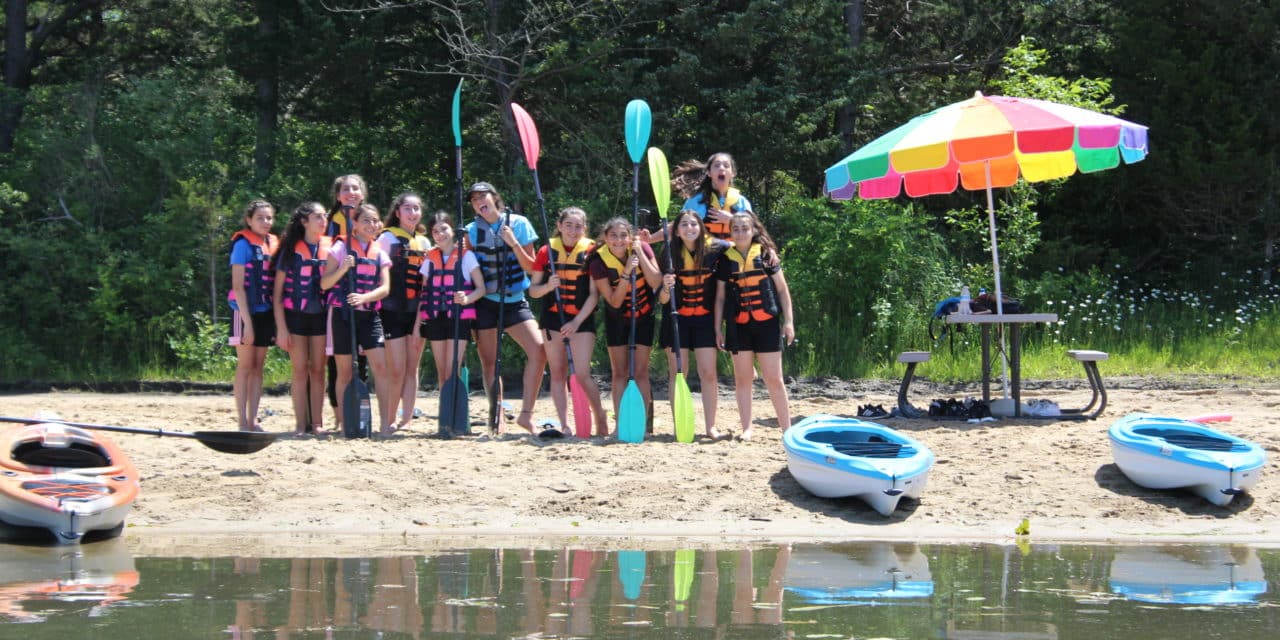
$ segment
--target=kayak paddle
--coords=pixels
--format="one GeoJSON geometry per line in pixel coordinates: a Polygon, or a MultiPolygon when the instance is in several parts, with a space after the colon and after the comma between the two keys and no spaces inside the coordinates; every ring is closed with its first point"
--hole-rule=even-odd
{"type": "MultiPolygon", "coordinates": [[[[467,388],[465,384],[465,376],[460,376],[458,366],[459,356],[458,352],[461,308],[454,303],[451,308],[453,315],[453,349],[448,378],[441,387],[439,405],[438,434],[444,438],[451,438],[456,434],[469,433],[469,410],[467,404],[467,388]]],[[[460,98],[463,79],[460,79],[454,94],[452,105],[452,126],[455,143],[455,179],[457,220],[460,224],[463,213],[462,160],[462,143],[460,123],[460,98]]],[[[455,258],[456,270],[453,283],[455,287],[461,286],[461,258],[455,258]]],[[[460,239],[455,236],[455,252],[460,251],[463,246],[460,239]]]]}
{"type": "MultiPolygon", "coordinates": [[[[643,397],[635,381],[636,311],[636,279],[634,270],[630,276],[631,296],[631,315],[628,360],[629,379],[619,405],[618,425],[618,436],[621,441],[635,443],[642,442],[646,429],[646,409],[643,397]]],[[[651,111],[645,100],[636,99],[629,102],[626,108],[624,126],[625,143],[633,165],[633,229],[638,229],[639,165],[649,138],[651,126],[651,111]]]]}
{"type": "Polygon", "coordinates": [[[676,611],[682,611],[685,607],[685,603],[689,598],[694,575],[695,549],[681,549],[675,551],[673,566],[673,586],[676,611]]]}
{"type": "MultiPolygon", "coordinates": [[[[535,124],[527,112],[519,104],[513,103],[511,105],[523,146],[526,162],[532,173],[535,186],[535,193],[541,217],[545,237],[550,241],[551,236],[537,169],[537,161],[540,150],[540,140],[535,124]]],[[[592,414],[585,391],[577,379],[576,370],[569,338],[564,336],[563,341],[566,354],[568,370],[568,386],[572,402],[572,410],[576,436],[580,438],[590,438],[592,429],[592,414]]],[[[565,324],[564,308],[558,286],[553,291],[561,327],[565,324]]],[[[556,267],[548,246],[548,262],[552,277],[556,276],[556,267]]]]}
{"type": "MultiPolygon", "coordinates": [[[[509,247],[505,247],[499,250],[499,266],[496,278],[496,292],[498,296],[498,314],[496,331],[495,360],[493,377],[489,389],[489,427],[491,434],[496,435],[499,430],[499,398],[501,394],[501,344],[504,333],[505,288],[505,272],[509,247]]],[[[508,209],[497,230],[492,232],[492,241],[495,249],[499,249],[498,243],[502,242],[500,232],[503,226],[509,226],[510,220],[510,210],[508,209]]]]}
{"type": "MultiPolygon", "coordinates": [[[[678,322],[678,303],[674,287],[670,297],[670,310],[676,368],[674,386],[672,390],[672,404],[677,442],[690,443],[694,441],[695,419],[691,395],[682,367],[682,350],[678,322]]],[[[669,225],[666,221],[670,202],[670,188],[668,164],[665,155],[658,147],[650,147],[647,153],[650,178],[656,204],[660,217],[664,220],[665,234],[667,241],[668,267],[674,273],[673,258],[674,250],[677,245],[673,242],[669,225]]]]}
{"type": "Polygon", "coordinates": [[[206,446],[220,452],[234,454],[249,454],[257,452],[275,442],[279,434],[275,433],[244,431],[198,431],[193,433],[143,428],[77,423],[54,419],[0,417],[0,422],[27,424],[59,424],[82,429],[167,437],[189,438],[197,440],[206,446]]]}
{"type": "MultiPolygon", "coordinates": [[[[347,300],[343,300],[350,328],[352,378],[343,395],[343,426],[344,436],[349,439],[362,438],[372,438],[371,404],[369,390],[359,375],[358,366],[358,351],[355,307],[347,300]]],[[[347,227],[346,246],[346,254],[355,256],[355,241],[353,230],[353,207],[344,204],[343,209],[347,227]]],[[[348,295],[356,291],[356,265],[347,271],[348,295]]]]}

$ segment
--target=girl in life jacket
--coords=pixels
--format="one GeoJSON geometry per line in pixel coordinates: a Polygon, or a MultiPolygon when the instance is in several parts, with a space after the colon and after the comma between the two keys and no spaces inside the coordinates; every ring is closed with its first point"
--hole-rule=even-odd
{"type": "Polygon", "coordinates": [[[755,216],[747,212],[731,216],[732,245],[721,257],[716,270],[715,322],[717,343],[732,353],[736,399],[742,426],[741,439],[746,440],[752,436],[752,386],[756,361],[769,393],[780,427],[784,430],[791,425],[787,392],[784,385],[781,352],[783,343],[792,344],[795,334],[790,293],[780,266],[772,266],[762,257],[768,252],[777,252],[773,241],[755,216]],[[720,330],[722,318],[726,326],[724,334],[720,330]]]}
{"type": "Polygon", "coordinates": [[[323,432],[323,409],[325,350],[327,326],[326,309],[320,283],[331,247],[331,238],[322,235],[326,225],[326,212],[321,204],[307,201],[295,209],[285,231],[280,250],[276,252],[272,267],[275,274],[273,305],[276,327],[276,344],[289,353],[292,366],[291,393],[295,418],[295,433],[300,435],[309,431],[318,434],[323,432]]]}
{"type": "Polygon", "coordinates": [[[568,207],[560,211],[555,232],[548,245],[540,248],[534,260],[531,296],[546,299],[539,321],[543,331],[544,346],[551,375],[551,393],[563,429],[568,432],[566,392],[568,369],[565,347],[566,340],[574,356],[575,377],[584,391],[591,406],[598,436],[608,436],[607,419],[599,397],[599,389],[590,374],[590,365],[596,337],[596,322],[593,314],[598,302],[598,295],[586,267],[588,257],[595,251],[595,242],[588,237],[587,214],[579,207],[568,207]]]}
{"type": "Polygon", "coordinates": [[[458,338],[459,358],[465,353],[474,322],[475,314],[474,304],[485,295],[484,277],[475,253],[469,250],[456,238],[452,217],[447,212],[439,211],[432,215],[428,224],[435,246],[429,250],[421,268],[423,287],[422,291],[418,333],[421,339],[430,341],[438,380],[441,385],[452,376],[454,338],[458,338]],[[459,314],[457,335],[454,334],[454,312],[459,314]]]}
{"type": "Polygon", "coordinates": [[[655,288],[661,284],[661,274],[651,248],[637,237],[630,222],[619,216],[606,222],[598,242],[599,247],[588,260],[587,268],[592,282],[605,305],[605,332],[611,366],[613,410],[617,416],[622,394],[630,376],[628,357],[631,333],[631,321],[635,319],[635,380],[646,407],[646,415],[652,417],[652,399],[649,372],[649,361],[654,335],[655,288]],[[636,275],[633,305],[631,275],[636,275]]]}
{"type": "Polygon", "coordinates": [[[706,436],[717,440],[721,436],[716,428],[717,396],[716,345],[713,319],[715,286],[714,268],[719,256],[729,247],[728,243],[710,236],[701,218],[693,210],[683,210],[674,220],[673,239],[664,250],[660,263],[664,270],[663,288],[658,299],[664,310],[660,345],[667,350],[671,389],[675,388],[675,349],[680,347],[682,363],[695,362],[701,384],[706,436]],[[673,321],[679,323],[680,346],[674,344],[673,321]],[[669,302],[674,292],[677,310],[674,316],[670,313],[669,302]]]}
{"type": "Polygon", "coordinates": [[[416,193],[404,192],[394,199],[384,222],[385,231],[378,237],[379,247],[391,260],[391,289],[387,297],[382,300],[379,312],[384,332],[389,381],[392,388],[401,390],[398,398],[393,398],[391,410],[394,416],[398,406],[400,416],[394,426],[395,431],[404,427],[412,420],[419,382],[419,370],[421,358],[426,342],[416,331],[420,293],[422,289],[421,269],[430,246],[421,223],[423,210],[421,198],[416,193]]]}
{"type": "Polygon", "coordinates": [[[531,223],[524,216],[507,211],[501,196],[489,182],[477,182],[469,190],[468,200],[476,216],[466,227],[471,250],[476,252],[484,277],[487,293],[476,305],[476,322],[477,346],[487,391],[496,394],[501,404],[502,389],[488,389],[495,367],[499,345],[497,331],[500,314],[505,333],[511,336],[526,354],[527,358],[523,374],[523,390],[522,407],[516,423],[530,433],[534,432],[533,407],[541,386],[545,364],[542,336],[524,294],[531,284],[526,272],[531,270],[534,256],[533,242],[539,238],[531,223]]]}
{"type": "MultiPolygon", "coordinates": [[[[352,358],[358,346],[351,343],[351,323],[356,326],[356,342],[368,359],[374,378],[382,435],[388,435],[393,431],[391,407],[400,390],[391,386],[387,369],[383,328],[378,313],[379,301],[388,295],[390,288],[390,259],[380,249],[376,240],[382,225],[377,209],[371,205],[362,204],[353,211],[353,238],[343,238],[333,243],[321,284],[322,288],[330,292],[330,332],[336,364],[335,388],[343,392],[352,380],[352,358]],[[355,270],[354,290],[347,275],[350,270],[355,270]]],[[[339,392],[337,414],[342,416],[345,393],[339,392]]]]}
{"type": "MultiPolygon", "coordinates": [[[[729,240],[729,218],[734,212],[753,211],[751,202],[732,185],[737,173],[736,163],[728,153],[719,152],[714,154],[704,163],[694,159],[684,161],[672,171],[670,180],[673,192],[687,198],[680,209],[695,211],[713,238],[729,240]]],[[[653,234],[642,230],[641,237],[651,243],[666,239],[665,229],[653,234]]]]}
{"type": "MultiPolygon", "coordinates": [[[[368,192],[368,188],[362,177],[354,173],[336,177],[332,184],[333,203],[329,210],[329,221],[324,234],[336,240],[348,234],[346,211],[353,211],[363,203],[368,192]]],[[[335,421],[340,433],[342,429],[342,416],[338,409],[338,402],[336,386],[337,368],[333,352],[332,338],[326,343],[327,365],[326,387],[330,405],[335,410],[335,421]]],[[[357,358],[360,380],[368,381],[368,359],[363,353],[358,353],[357,358]]]]}
{"type": "Polygon", "coordinates": [[[228,302],[233,312],[229,344],[236,347],[237,363],[233,387],[240,430],[262,431],[256,417],[262,392],[263,374],[267,349],[273,343],[275,326],[271,303],[275,274],[270,268],[270,261],[279,244],[278,238],[270,233],[274,219],[274,206],[263,200],[254,200],[247,205],[243,212],[244,227],[233,235],[231,241],[230,260],[232,279],[228,302]]]}

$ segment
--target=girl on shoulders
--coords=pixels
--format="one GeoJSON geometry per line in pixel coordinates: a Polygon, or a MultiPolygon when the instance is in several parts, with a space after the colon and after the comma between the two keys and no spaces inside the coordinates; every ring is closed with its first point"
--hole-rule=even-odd
{"type": "Polygon", "coordinates": [[[485,295],[484,276],[475,253],[466,249],[463,242],[458,242],[450,214],[440,211],[432,215],[428,224],[435,246],[429,250],[421,267],[423,286],[419,333],[420,339],[429,340],[437,374],[437,381],[441,386],[453,373],[450,368],[453,362],[454,314],[456,308],[459,312],[458,347],[465,354],[475,317],[474,304],[485,295]]]}
{"type": "Polygon", "coordinates": [[[227,300],[233,312],[229,342],[236,347],[237,364],[233,386],[239,429],[243,431],[263,431],[256,419],[262,392],[263,374],[267,349],[274,340],[275,325],[272,310],[272,296],[275,274],[270,268],[270,261],[279,245],[278,237],[270,233],[274,219],[275,208],[264,200],[252,200],[243,211],[244,227],[232,236],[230,258],[232,281],[227,300]]]}
{"type": "Polygon", "coordinates": [[[587,237],[588,229],[587,215],[580,207],[568,207],[560,211],[555,233],[548,245],[539,249],[533,264],[533,282],[529,293],[536,298],[544,298],[558,289],[558,299],[553,295],[547,301],[539,319],[543,332],[544,346],[551,373],[551,393],[563,429],[568,431],[566,392],[568,373],[564,342],[567,338],[574,357],[575,377],[585,392],[593,412],[597,436],[608,436],[607,419],[599,397],[599,390],[590,374],[590,365],[596,337],[596,322],[593,314],[598,302],[598,295],[586,267],[588,257],[595,251],[596,244],[587,237]],[[550,264],[554,262],[555,274],[551,275],[550,264]]]}
{"type": "Polygon", "coordinates": [[[291,393],[295,418],[295,433],[300,435],[309,431],[318,434],[323,432],[323,409],[325,350],[327,326],[324,299],[320,285],[331,248],[331,238],[322,235],[326,225],[326,212],[320,203],[306,202],[295,208],[273,263],[275,276],[273,300],[277,345],[289,353],[292,366],[291,393]]]}
{"type": "Polygon", "coordinates": [[[418,390],[420,362],[426,341],[416,333],[419,299],[422,288],[421,268],[430,245],[421,223],[423,211],[421,198],[416,193],[404,192],[394,199],[384,223],[385,230],[378,238],[379,247],[391,260],[391,289],[387,297],[382,300],[379,312],[384,331],[389,387],[399,390],[399,396],[392,398],[390,412],[394,416],[398,405],[401,416],[394,426],[395,431],[404,427],[412,420],[418,390]]]}
{"type": "Polygon", "coordinates": [[[600,248],[589,258],[587,266],[591,280],[605,304],[605,329],[612,376],[611,394],[616,417],[622,394],[629,378],[628,355],[631,321],[635,317],[635,379],[646,407],[646,415],[652,416],[652,396],[648,365],[654,337],[655,288],[661,283],[661,274],[651,248],[637,237],[631,223],[620,217],[615,217],[606,223],[599,239],[600,248]],[[630,280],[636,274],[634,304],[630,280]]]}
{"type": "MultiPolygon", "coordinates": [[[[500,306],[504,329],[525,352],[527,359],[524,370],[522,407],[516,423],[530,433],[534,432],[533,407],[541,386],[545,364],[542,336],[524,294],[531,284],[526,272],[531,271],[534,257],[533,243],[539,237],[528,219],[507,209],[501,195],[487,181],[473,184],[468,194],[468,200],[476,216],[466,227],[471,249],[477,253],[484,277],[487,293],[476,305],[477,346],[486,386],[491,382],[498,351],[497,329],[500,306]],[[503,263],[506,269],[500,273],[503,263]]],[[[489,393],[496,393],[500,404],[502,397],[500,380],[498,389],[489,389],[489,393]]]]}
{"type": "Polygon", "coordinates": [[[752,434],[752,385],[754,377],[754,361],[758,361],[761,375],[770,394],[780,428],[785,431],[791,425],[787,392],[783,379],[781,351],[783,343],[792,344],[795,336],[791,299],[780,265],[771,264],[763,257],[770,252],[777,254],[776,246],[754,215],[747,213],[733,214],[730,222],[733,244],[722,256],[716,270],[715,326],[716,343],[732,353],[736,399],[742,427],[741,439],[748,440],[752,434]],[[725,321],[727,335],[721,333],[721,318],[725,321]]]}
{"type": "Polygon", "coordinates": [[[353,210],[353,238],[343,238],[333,243],[321,284],[323,289],[332,291],[330,301],[333,311],[330,315],[330,329],[336,366],[337,414],[342,416],[345,390],[352,380],[352,360],[357,349],[362,349],[367,357],[374,376],[381,431],[386,436],[393,432],[391,408],[393,396],[400,390],[392,388],[387,370],[383,328],[378,313],[379,301],[387,296],[390,290],[390,260],[380,249],[375,240],[382,227],[377,209],[371,205],[363,204],[353,210]],[[356,344],[351,343],[351,323],[356,327],[356,344]],[[355,269],[354,288],[350,284],[347,273],[355,269]]]}
{"type": "Polygon", "coordinates": [[[693,210],[683,210],[675,219],[674,237],[664,250],[661,265],[664,270],[662,289],[658,300],[665,310],[659,345],[668,350],[670,388],[675,389],[675,349],[680,348],[683,362],[695,362],[702,387],[702,394],[706,436],[716,440],[721,436],[716,428],[717,396],[717,371],[716,367],[717,345],[713,320],[715,293],[714,271],[717,260],[728,247],[728,243],[710,236],[701,218],[693,210]],[[674,345],[673,321],[679,323],[680,345],[674,345]],[[668,306],[673,291],[676,298],[677,310],[673,318],[668,306]],[[688,358],[692,349],[693,359],[688,358]]]}

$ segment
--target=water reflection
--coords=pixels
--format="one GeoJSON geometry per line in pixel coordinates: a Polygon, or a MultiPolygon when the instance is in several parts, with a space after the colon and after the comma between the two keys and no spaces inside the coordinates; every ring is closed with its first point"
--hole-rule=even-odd
{"type": "Polygon", "coordinates": [[[135,568],[133,558],[124,543],[116,539],[78,547],[51,546],[47,547],[12,547],[4,549],[0,557],[0,622],[40,623],[52,615],[87,617],[97,617],[103,614],[105,608],[126,600],[128,595],[139,583],[139,573],[135,568]]]}
{"type": "Polygon", "coordinates": [[[875,543],[796,547],[786,574],[786,589],[804,602],[819,605],[869,603],[881,599],[901,599],[924,598],[932,595],[934,588],[927,558],[916,544],[875,543]]]}
{"type": "Polygon", "coordinates": [[[800,545],[746,549],[604,550],[574,547],[551,549],[473,549],[426,555],[367,558],[145,558],[131,559],[121,542],[85,546],[71,555],[65,550],[0,547],[0,637],[14,637],[5,623],[40,622],[22,629],[26,639],[80,637],[86,614],[103,630],[97,637],[376,638],[628,638],[925,637],[949,638],[1158,637],[1204,637],[1202,625],[1211,623],[1226,636],[1269,630],[1280,623],[1280,611],[1263,571],[1280,563],[1280,551],[1235,547],[1138,547],[947,545],[878,542],[834,545],[800,545]],[[1193,606],[1152,607],[1149,601],[1193,606]],[[1253,607],[1212,607],[1249,602],[1253,607]]]}
{"type": "Polygon", "coordinates": [[[1216,605],[1253,603],[1268,590],[1261,561],[1253,548],[1233,546],[1180,546],[1118,548],[1111,566],[1111,591],[1133,600],[1151,603],[1201,604],[1216,605]]]}

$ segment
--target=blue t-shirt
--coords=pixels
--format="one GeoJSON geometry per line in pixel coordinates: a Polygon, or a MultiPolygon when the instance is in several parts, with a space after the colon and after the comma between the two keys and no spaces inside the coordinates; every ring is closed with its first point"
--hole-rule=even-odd
{"type": "MultiPolygon", "coordinates": [[[[692,210],[698,213],[701,219],[705,220],[707,213],[707,205],[704,200],[703,194],[699,192],[685,201],[680,210],[692,210]]],[[[745,196],[740,194],[737,202],[731,207],[730,212],[735,213],[744,211],[753,212],[754,210],[750,202],[745,196]]]]}
{"type": "MultiPolygon", "coordinates": [[[[233,244],[230,257],[230,265],[247,265],[255,260],[256,255],[255,248],[247,239],[240,237],[233,244]]],[[[270,304],[256,305],[250,310],[253,313],[259,313],[267,311],[272,308],[270,304]]],[[[238,305],[233,294],[228,299],[229,305],[233,311],[238,311],[238,305]]],[[[246,291],[249,285],[246,281],[246,291]]]]}
{"type": "MultiPolygon", "coordinates": [[[[486,234],[486,244],[493,242],[505,244],[497,234],[499,228],[508,220],[505,212],[496,223],[491,224],[478,216],[464,227],[473,248],[481,246],[478,237],[479,230],[484,230],[486,234]]],[[[522,215],[511,213],[509,217],[509,224],[519,244],[528,245],[538,240],[539,236],[531,223],[522,215]]],[[[509,281],[505,283],[507,291],[504,302],[518,302],[524,299],[524,292],[531,284],[527,273],[521,272],[521,279],[515,282],[509,281]]],[[[497,292],[484,296],[493,301],[500,301],[497,292]]],[[[509,255],[507,260],[516,261],[515,255],[509,255]]],[[[493,283],[486,282],[486,286],[493,283]]],[[[489,287],[496,291],[496,287],[489,287]]]]}

